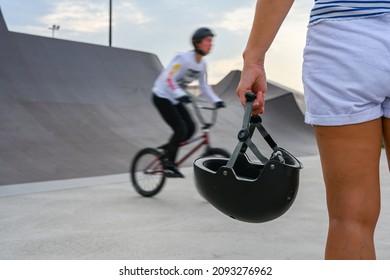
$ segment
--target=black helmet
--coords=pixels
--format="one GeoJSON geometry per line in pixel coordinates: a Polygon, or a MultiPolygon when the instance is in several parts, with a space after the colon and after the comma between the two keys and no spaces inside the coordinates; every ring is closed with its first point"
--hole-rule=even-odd
{"type": "Polygon", "coordinates": [[[215,36],[213,32],[209,28],[205,27],[200,27],[202,28],[199,28],[193,33],[192,38],[192,44],[196,47],[195,45],[200,42],[200,41],[206,37],[210,36],[214,37],[215,36]]]}
{"type": "Polygon", "coordinates": [[[260,116],[250,116],[254,98],[254,93],[247,93],[247,104],[244,118],[243,129],[238,133],[239,142],[230,159],[218,158],[200,158],[194,161],[194,168],[196,185],[201,195],[220,211],[233,218],[243,221],[257,223],[266,222],[277,218],[284,214],[292,205],[297,195],[299,184],[299,173],[303,166],[292,154],[277,145],[262,125],[260,116]],[[269,159],[263,156],[251,140],[255,127],[259,130],[261,134],[274,151],[269,159]],[[251,161],[245,152],[248,147],[260,161],[251,161]]]}
{"type": "MultiPolygon", "coordinates": [[[[193,45],[195,49],[195,51],[199,52],[201,50],[198,50],[196,45],[203,39],[206,37],[210,36],[214,37],[215,36],[213,32],[209,28],[205,27],[200,27],[202,28],[198,28],[193,34],[191,40],[193,45]]],[[[201,53],[199,53],[203,55],[205,54],[201,53]]]]}

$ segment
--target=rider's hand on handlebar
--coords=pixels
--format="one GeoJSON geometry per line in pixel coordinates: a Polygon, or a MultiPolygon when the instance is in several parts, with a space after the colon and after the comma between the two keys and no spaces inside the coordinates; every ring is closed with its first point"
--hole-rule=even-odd
{"type": "Polygon", "coordinates": [[[223,101],[219,101],[214,103],[216,109],[223,108],[227,107],[226,106],[224,102],[223,101]]]}
{"type": "Polygon", "coordinates": [[[177,100],[181,103],[186,104],[190,103],[192,102],[190,97],[186,95],[184,95],[176,99],[177,100]]]}

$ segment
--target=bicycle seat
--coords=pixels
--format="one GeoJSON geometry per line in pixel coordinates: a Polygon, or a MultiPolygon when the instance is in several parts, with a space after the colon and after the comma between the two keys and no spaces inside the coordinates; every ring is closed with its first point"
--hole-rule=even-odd
{"type": "Polygon", "coordinates": [[[243,127],[238,134],[239,142],[230,158],[217,158],[209,157],[196,159],[193,164],[194,168],[196,186],[201,195],[216,208],[225,214],[240,221],[256,223],[266,222],[277,218],[284,214],[291,206],[296,198],[299,186],[299,173],[303,166],[291,153],[277,145],[265,129],[260,116],[251,116],[251,111],[254,99],[254,93],[248,93],[246,97],[247,103],[244,115],[243,127]],[[269,158],[265,157],[257,148],[251,140],[255,128],[257,128],[273,151],[269,158]],[[246,153],[248,146],[258,160],[252,161],[246,153]]]}

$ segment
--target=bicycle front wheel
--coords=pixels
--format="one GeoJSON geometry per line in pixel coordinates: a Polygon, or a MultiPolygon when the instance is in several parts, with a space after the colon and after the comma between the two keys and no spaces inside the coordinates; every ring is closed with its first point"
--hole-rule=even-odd
{"type": "Polygon", "coordinates": [[[130,176],[133,186],[137,192],[141,195],[145,197],[151,197],[159,193],[164,185],[165,181],[165,177],[163,168],[161,163],[161,159],[162,153],[154,148],[144,148],[137,153],[134,158],[130,166],[130,176]]]}

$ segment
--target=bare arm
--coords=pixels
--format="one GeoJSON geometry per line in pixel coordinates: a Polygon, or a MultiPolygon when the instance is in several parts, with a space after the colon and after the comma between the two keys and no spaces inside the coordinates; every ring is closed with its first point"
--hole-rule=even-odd
{"type": "Polygon", "coordinates": [[[237,89],[237,94],[240,98],[241,103],[245,106],[245,94],[247,91],[251,91],[256,94],[256,99],[253,105],[252,115],[260,114],[264,112],[264,100],[267,88],[266,77],[264,66],[265,55],[272,43],[280,27],[288,13],[294,1],[295,0],[258,0],[257,3],[253,24],[247,44],[243,54],[244,64],[240,82],[237,89]]]}

